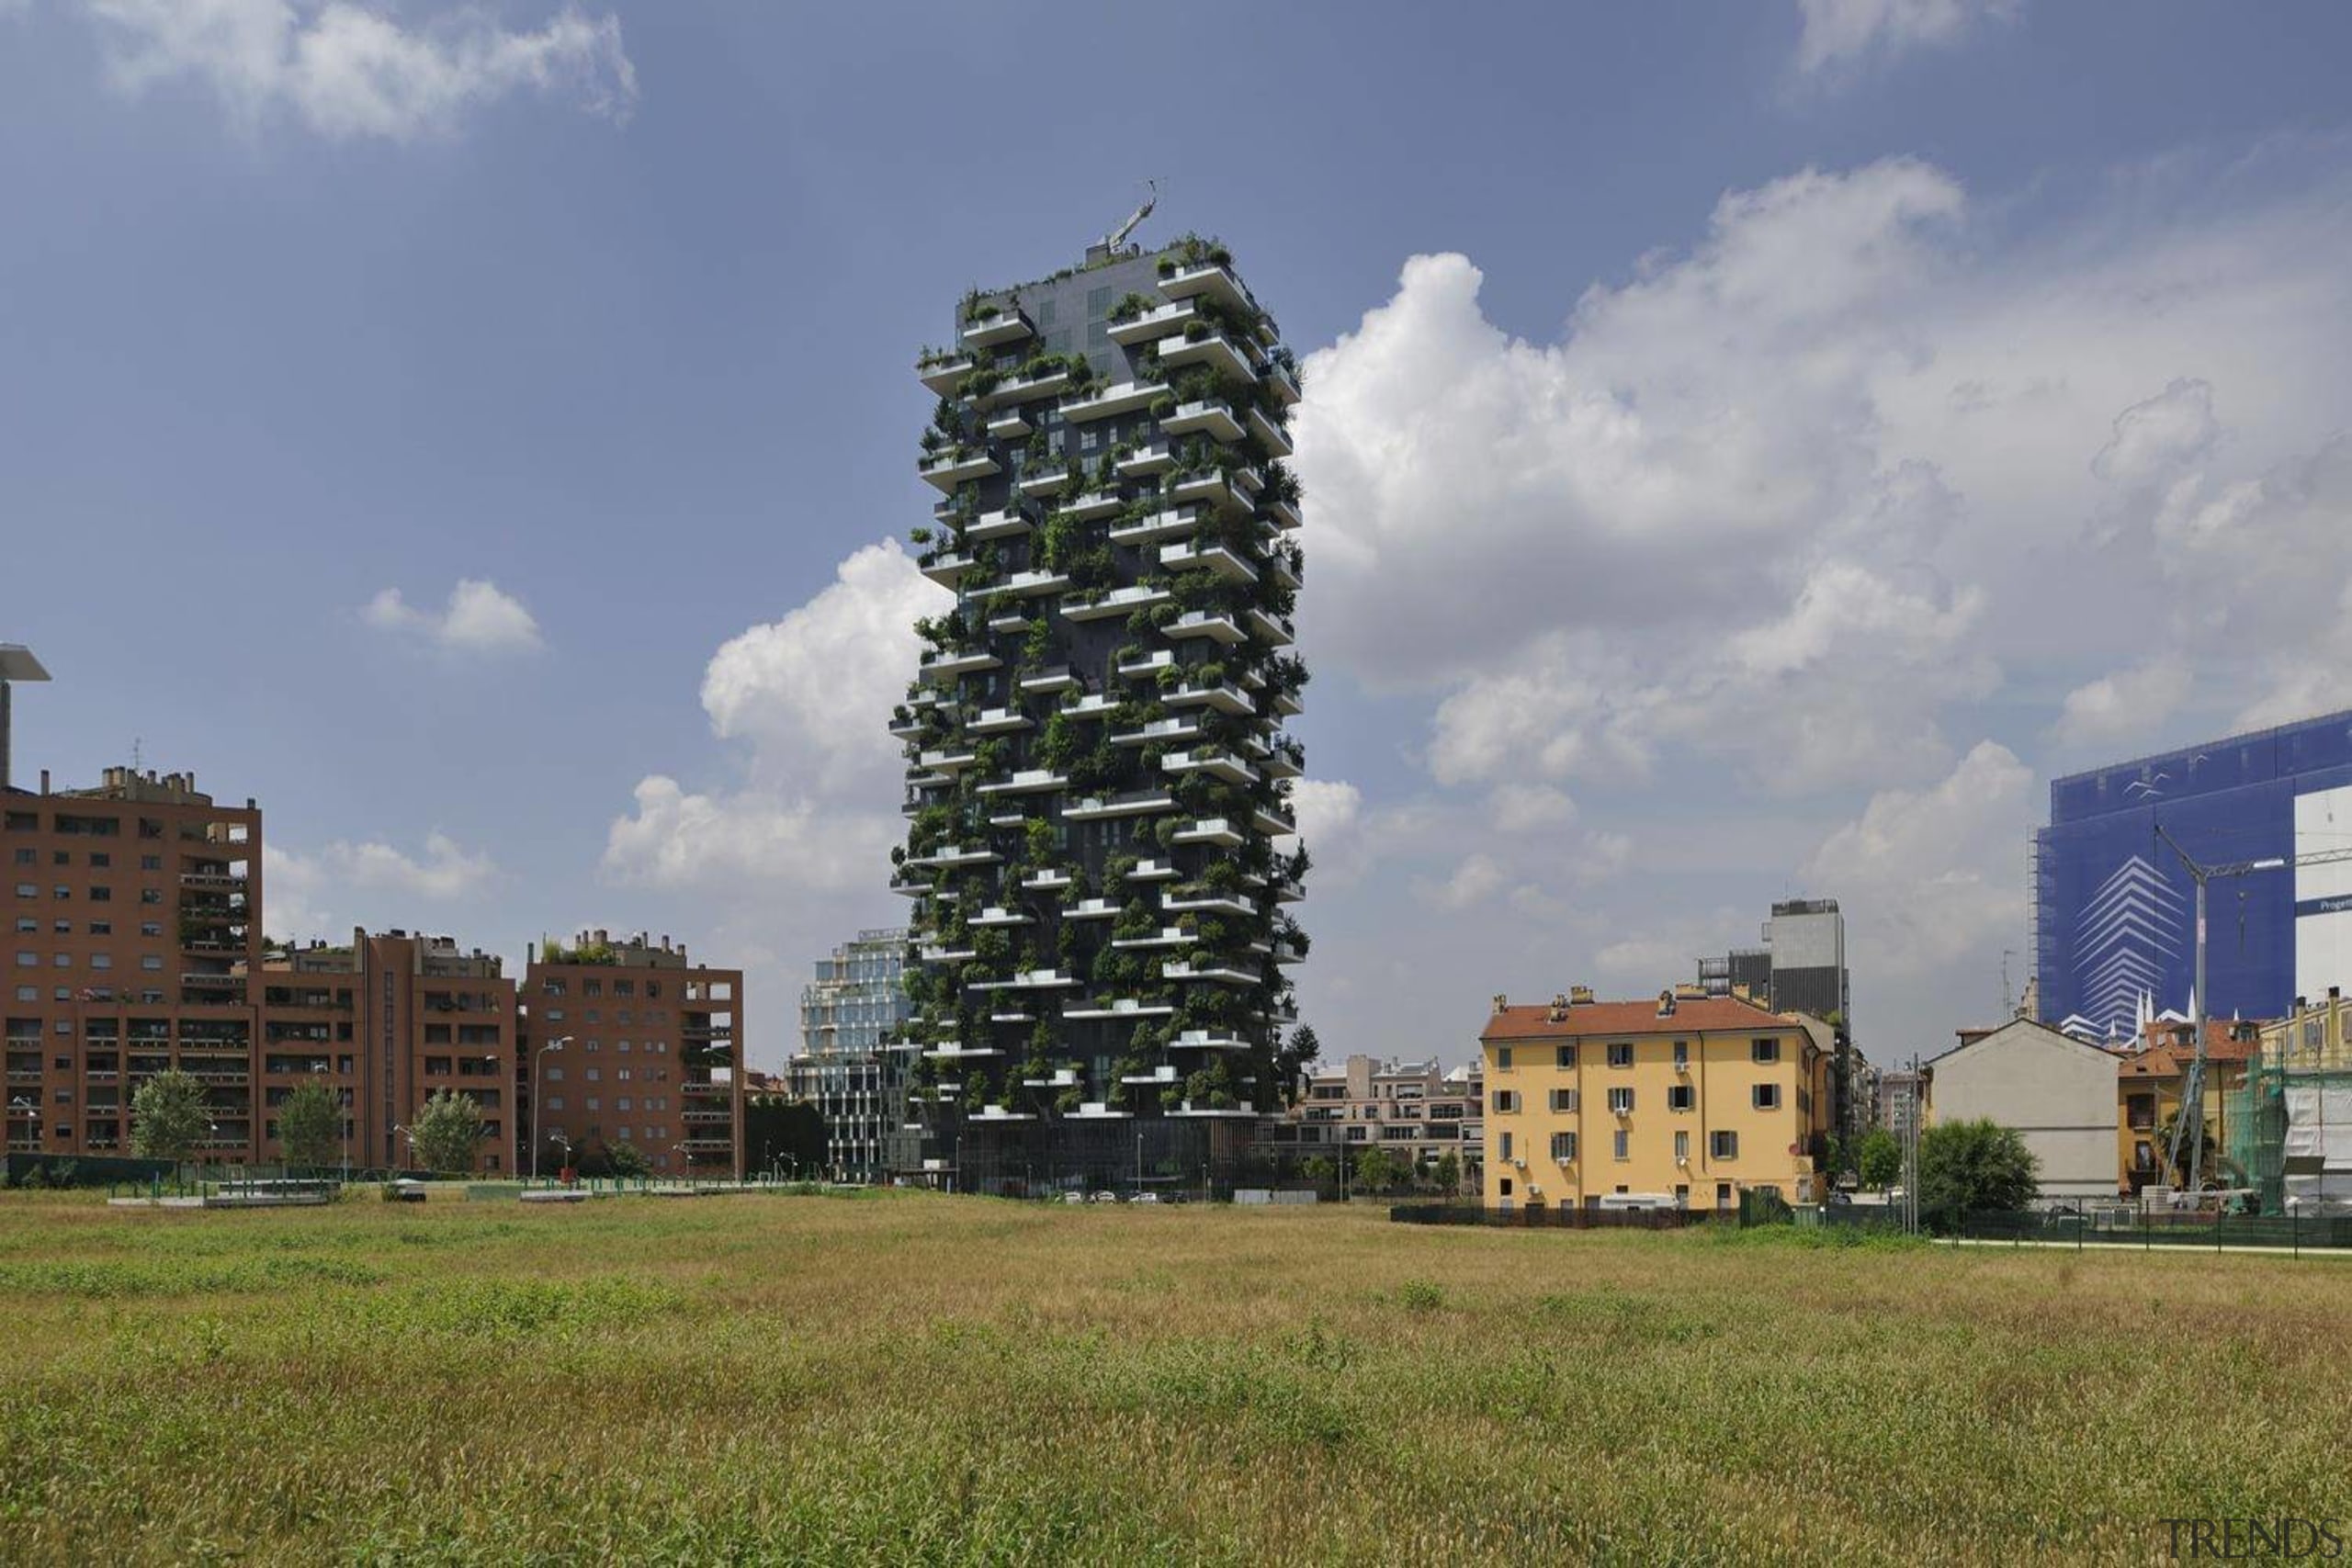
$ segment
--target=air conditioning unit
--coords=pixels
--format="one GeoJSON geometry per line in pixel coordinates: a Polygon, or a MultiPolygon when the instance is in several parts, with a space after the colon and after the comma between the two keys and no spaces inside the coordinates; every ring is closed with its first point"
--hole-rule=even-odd
{"type": "Polygon", "coordinates": [[[1675,1164],[1679,1168],[1687,1168],[1690,1162],[1688,1156],[1676,1156],[1675,1164]]]}
{"type": "Polygon", "coordinates": [[[1563,1168],[1566,1168],[1573,1163],[1573,1156],[1563,1155],[1555,1156],[1555,1163],[1563,1168]]]}
{"type": "Polygon", "coordinates": [[[1677,1061],[1674,1065],[1675,1071],[1679,1075],[1688,1076],[1690,1069],[1687,1061],[1677,1061]]]}
{"type": "Polygon", "coordinates": [[[1522,1170],[1526,1169],[1526,1160],[1522,1157],[1516,1157],[1510,1162],[1515,1168],[1522,1170]]]}

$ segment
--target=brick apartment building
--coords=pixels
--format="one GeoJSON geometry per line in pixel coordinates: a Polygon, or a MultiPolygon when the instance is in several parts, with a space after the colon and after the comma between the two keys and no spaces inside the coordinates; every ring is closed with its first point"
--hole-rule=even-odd
{"type": "Polygon", "coordinates": [[[566,1148],[586,1154],[624,1143],[639,1147],[655,1174],[744,1176],[744,976],[692,963],[684,945],[639,933],[615,942],[605,931],[581,931],[570,947],[551,942],[531,953],[524,987],[522,1047],[514,1060],[514,1090],[526,1121],[520,1168],[529,1171],[536,1140],[540,1171],[557,1169],[566,1148]]]}

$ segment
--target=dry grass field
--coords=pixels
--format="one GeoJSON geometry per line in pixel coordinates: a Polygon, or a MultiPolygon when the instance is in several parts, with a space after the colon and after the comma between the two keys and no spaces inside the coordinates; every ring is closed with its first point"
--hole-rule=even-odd
{"type": "Polygon", "coordinates": [[[2149,1560],[2165,1554],[2166,1517],[2351,1517],[2352,1264],[2283,1259],[1798,1246],[1793,1235],[1486,1233],[1391,1225],[1378,1210],[1053,1209],[912,1194],[609,1201],[569,1209],[440,1202],[265,1213],[120,1213],[79,1196],[0,1199],[0,1562],[1428,1562],[2149,1560]]]}

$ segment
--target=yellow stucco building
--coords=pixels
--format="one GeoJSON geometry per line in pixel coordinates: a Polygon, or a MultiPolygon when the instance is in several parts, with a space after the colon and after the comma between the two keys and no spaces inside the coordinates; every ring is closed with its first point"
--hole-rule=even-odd
{"type": "Polygon", "coordinates": [[[1606,1200],[1659,1201],[1701,1211],[1736,1208],[1741,1190],[1769,1188],[1792,1202],[1820,1198],[1814,1157],[1819,1138],[1830,1131],[1828,1081],[1835,1036],[1827,1023],[1801,1014],[1777,1014],[1743,999],[1661,996],[1654,1000],[1600,1002],[1579,987],[1546,1005],[1513,1007],[1498,996],[1481,1036],[1487,1095],[1484,1203],[1491,1208],[1606,1207],[1606,1200]]]}

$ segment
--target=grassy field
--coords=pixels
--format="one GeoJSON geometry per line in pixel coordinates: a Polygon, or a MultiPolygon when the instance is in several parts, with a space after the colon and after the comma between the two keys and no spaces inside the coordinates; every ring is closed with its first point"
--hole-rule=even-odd
{"type": "Polygon", "coordinates": [[[108,1212],[87,1198],[8,1194],[0,1203],[0,1563],[224,1561],[465,1562],[1204,1561],[1239,1562],[1937,1561],[2161,1557],[2167,1517],[2351,1517],[2352,1267],[2335,1261],[1797,1246],[1792,1234],[1518,1234],[1392,1226],[1377,1210],[1048,1209],[911,1194],[615,1201],[563,1210],[458,1202],[210,1215],[108,1212]]]}

